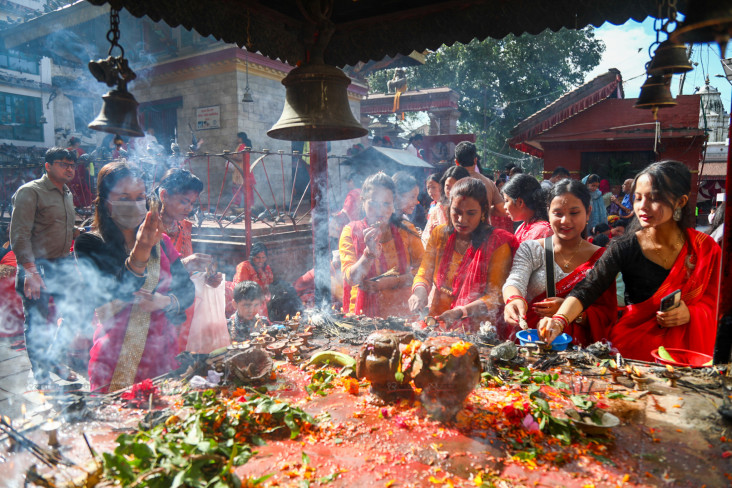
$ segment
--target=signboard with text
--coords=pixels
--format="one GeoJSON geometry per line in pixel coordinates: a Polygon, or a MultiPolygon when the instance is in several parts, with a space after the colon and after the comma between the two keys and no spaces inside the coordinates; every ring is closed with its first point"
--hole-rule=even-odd
{"type": "Polygon", "coordinates": [[[196,126],[197,130],[218,129],[220,128],[220,106],[212,106],[208,107],[196,108],[196,126]]]}

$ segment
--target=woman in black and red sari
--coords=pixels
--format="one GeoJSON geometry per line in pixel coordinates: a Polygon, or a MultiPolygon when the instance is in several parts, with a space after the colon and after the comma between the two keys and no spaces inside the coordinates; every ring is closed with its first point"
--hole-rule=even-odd
{"type": "Polygon", "coordinates": [[[691,189],[691,173],[685,165],[676,161],[665,161],[652,164],[637,175],[632,186],[634,221],[626,234],[613,243],[584,281],[578,284],[555,315],[540,322],[540,334],[550,343],[564,327],[594,302],[614,280],[619,271],[626,285],[625,298],[627,305],[610,333],[610,339],[624,357],[642,360],[652,360],[650,352],[660,346],[685,349],[712,355],[717,327],[716,301],[719,287],[719,270],[722,250],[710,237],[693,229],[693,212],[687,206],[691,189]],[[679,289],[682,296],[675,307],[661,309],[661,299],[679,289]]]}
{"type": "Polygon", "coordinates": [[[407,303],[410,293],[413,276],[421,261],[423,250],[418,232],[410,222],[393,218],[396,191],[393,180],[382,172],[366,178],[361,193],[365,219],[351,222],[344,227],[340,237],[339,247],[344,285],[344,310],[373,317],[404,316],[409,315],[407,303]]]}
{"type": "MultiPolygon", "coordinates": [[[[591,196],[585,185],[575,180],[563,179],[549,190],[548,203],[549,222],[554,236],[523,241],[515,255],[511,273],[503,288],[503,297],[505,302],[504,317],[507,323],[515,327],[519,325],[521,317],[525,319],[528,327],[535,328],[542,317],[550,317],[555,314],[575,285],[584,279],[606,249],[591,244],[584,239],[590,207],[591,196]],[[555,292],[548,299],[546,291],[546,256],[545,247],[546,239],[551,239],[553,254],[552,270],[554,274],[555,292]]],[[[598,300],[565,330],[573,338],[575,343],[585,346],[606,337],[616,315],[617,302],[614,281],[605,291],[598,300]]]]}
{"type": "Polygon", "coordinates": [[[486,312],[499,309],[501,304],[496,297],[510,270],[512,256],[518,246],[514,235],[504,230],[495,228],[487,223],[490,210],[485,186],[479,179],[465,178],[457,182],[450,192],[449,223],[435,228],[431,233],[426,250],[412,287],[412,295],[409,299],[410,309],[415,313],[427,306],[430,291],[434,285],[435,293],[429,308],[429,315],[438,317],[449,329],[462,328],[469,331],[477,330],[480,322],[487,319],[494,321],[494,317],[487,317],[486,312]]]}

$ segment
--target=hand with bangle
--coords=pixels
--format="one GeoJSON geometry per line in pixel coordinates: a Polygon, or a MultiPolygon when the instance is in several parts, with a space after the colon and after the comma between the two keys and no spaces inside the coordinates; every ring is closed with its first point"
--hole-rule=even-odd
{"type": "Polygon", "coordinates": [[[528,307],[525,298],[522,296],[517,294],[509,296],[505,301],[504,318],[507,323],[515,326],[519,324],[522,319],[525,320],[528,307]]]}
{"type": "Polygon", "coordinates": [[[565,315],[558,313],[549,318],[547,317],[540,320],[538,327],[540,339],[544,341],[548,344],[550,344],[568,327],[570,322],[565,315]]]}

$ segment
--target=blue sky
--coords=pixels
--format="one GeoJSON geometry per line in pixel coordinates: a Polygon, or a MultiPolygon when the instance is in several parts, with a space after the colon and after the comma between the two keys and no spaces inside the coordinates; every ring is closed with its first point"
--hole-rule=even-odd
{"type": "MultiPolygon", "coordinates": [[[[607,23],[596,29],[596,36],[605,42],[606,50],[599,66],[587,75],[587,81],[613,67],[620,70],[624,81],[625,98],[637,98],[640,87],[645,79],[645,64],[649,59],[648,48],[655,40],[655,33],[653,29],[653,19],[648,18],[642,23],[631,21],[619,26],[607,23]]],[[[693,94],[696,88],[704,86],[706,74],[709,74],[710,85],[720,91],[726,111],[730,111],[730,83],[724,78],[715,77],[716,74],[724,75],[720,59],[719,47],[715,44],[704,45],[694,44],[691,58],[692,63],[698,63],[691,72],[687,73],[682,94],[693,94]]],[[[674,75],[671,88],[674,98],[679,92],[679,75],[674,75]]],[[[732,44],[727,49],[726,57],[732,57],[732,44]]],[[[663,33],[660,40],[666,40],[663,33]]]]}

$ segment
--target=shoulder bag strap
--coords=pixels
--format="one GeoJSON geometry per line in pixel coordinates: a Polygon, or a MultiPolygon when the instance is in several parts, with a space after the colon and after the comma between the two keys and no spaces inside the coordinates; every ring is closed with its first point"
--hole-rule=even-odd
{"type": "Polygon", "coordinates": [[[546,282],[546,294],[547,298],[556,296],[554,269],[554,254],[552,237],[549,236],[544,239],[545,245],[545,260],[546,282]]]}

